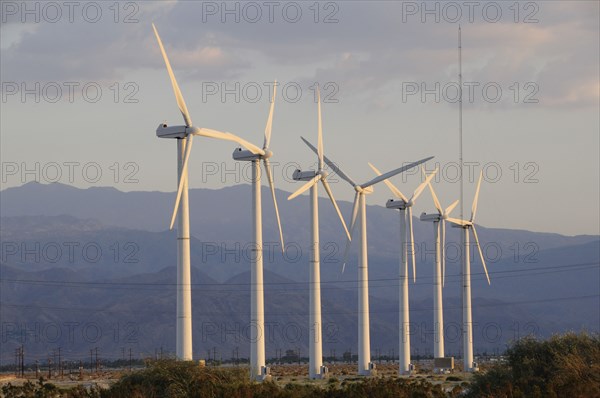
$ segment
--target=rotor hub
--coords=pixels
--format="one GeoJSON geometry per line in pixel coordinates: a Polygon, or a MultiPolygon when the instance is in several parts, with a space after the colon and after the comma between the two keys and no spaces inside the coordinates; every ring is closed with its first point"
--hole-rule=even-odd
{"type": "Polygon", "coordinates": [[[262,156],[263,159],[268,159],[273,156],[273,152],[267,149],[264,149],[265,154],[263,155],[262,156]]]}

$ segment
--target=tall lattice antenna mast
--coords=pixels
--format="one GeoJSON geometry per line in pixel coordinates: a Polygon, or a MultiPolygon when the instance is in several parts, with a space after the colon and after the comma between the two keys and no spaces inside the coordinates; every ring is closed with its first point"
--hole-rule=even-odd
{"type": "Polygon", "coordinates": [[[463,215],[464,208],[463,206],[464,202],[463,191],[464,187],[463,180],[464,173],[463,166],[463,128],[462,124],[463,102],[462,74],[462,54],[461,27],[459,24],[458,35],[458,48],[459,68],[459,72],[458,76],[459,80],[459,158],[460,180],[460,218],[464,220],[464,213],[463,215]]]}

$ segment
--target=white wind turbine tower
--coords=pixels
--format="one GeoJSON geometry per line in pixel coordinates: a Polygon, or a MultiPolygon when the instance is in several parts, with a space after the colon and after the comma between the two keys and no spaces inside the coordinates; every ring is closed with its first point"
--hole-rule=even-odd
{"type": "Polygon", "coordinates": [[[429,179],[428,185],[438,214],[430,214],[422,213],[420,217],[421,221],[433,222],[435,255],[434,257],[433,290],[434,328],[434,358],[445,358],[444,339],[444,331],[443,310],[442,289],[445,278],[445,235],[446,237],[445,223],[453,209],[457,206],[459,200],[455,201],[444,210],[440,203],[429,179]]]}
{"type": "Polygon", "coordinates": [[[261,194],[261,176],[260,161],[262,160],[270,188],[275,210],[279,231],[282,252],[285,250],[281,224],[270,166],[269,159],[273,154],[269,149],[271,134],[277,82],[273,86],[273,95],[265,131],[263,149],[258,151],[254,151],[250,149],[244,150],[237,148],[232,155],[234,160],[252,162],[252,194],[254,239],[256,254],[251,260],[251,317],[250,321],[251,333],[250,375],[252,379],[262,381],[269,377],[269,369],[266,365],[265,358],[264,298],[263,265],[262,215],[261,194]]]}
{"type": "MultiPolygon", "coordinates": [[[[384,182],[392,192],[399,200],[390,199],[386,204],[387,208],[399,210],[400,218],[400,268],[399,273],[400,285],[400,303],[399,307],[400,311],[399,322],[400,322],[399,351],[399,374],[410,374],[412,370],[412,365],[410,361],[410,336],[409,305],[408,282],[408,262],[407,249],[410,248],[412,262],[413,280],[416,278],[416,267],[414,245],[414,238],[412,216],[412,207],[417,199],[421,194],[426,186],[434,176],[437,171],[437,169],[421,183],[416,189],[409,200],[401,191],[393,185],[390,181],[386,180],[384,182]]],[[[382,175],[376,167],[369,163],[369,165],[377,175],[382,175]]]]}
{"type": "Polygon", "coordinates": [[[489,285],[490,281],[482,250],[480,246],[474,222],[478,201],[479,194],[483,173],[481,171],[472,206],[472,210],[470,219],[466,220],[451,218],[447,218],[447,221],[451,222],[455,228],[462,228],[463,232],[463,245],[462,256],[463,260],[462,277],[462,282],[463,288],[462,295],[463,337],[463,353],[464,371],[472,372],[478,370],[477,364],[473,362],[473,346],[472,325],[471,290],[469,230],[473,231],[473,235],[479,253],[486,276],[489,285]]]}
{"type": "Polygon", "coordinates": [[[232,134],[193,126],[191,118],[189,114],[182,94],[176,80],[166,53],[156,27],[152,24],[170,79],[175,95],[178,106],[184,119],[185,125],[171,126],[161,123],[155,132],[159,138],[177,138],[178,191],[170,225],[171,230],[178,215],[177,240],[178,247],[177,266],[177,310],[176,333],[176,355],[179,360],[192,360],[192,325],[189,230],[188,174],[187,165],[192,145],[193,136],[197,135],[237,142],[252,151],[260,151],[260,149],[232,134]]]}
{"type": "MultiPolygon", "coordinates": [[[[366,200],[365,195],[373,192],[372,186],[393,176],[412,168],[433,158],[429,157],[391,171],[381,175],[363,184],[357,184],[334,163],[325,156],[323,156],[325,163],[337,174],[354,188],[356,192],[353,207],[352,221],[350,231],[350,236],[352,237],[359,210],[360,209],[361,236],[358,270],[358,280],[359,284],[358,301],[358,371],[359,375],[371,375],[375,368],[374,363],[371,363],[370,356],[369,306],[368,295],[368,263],[367,240],[366,213],[366,200]]],[[[351,241],[348,240],[344,256],[342,273],[345,268],[346,261],[350,246],[351,241]]],[[[318,150],[311,144],[303,138],[301,139],[318,155],[318,150]]]]}
{"type": "Polygon", "coordinates": [[[310,188],[311,234],[311,250],[309,287],[310,291],[309,348],[309,378],[314,379],[326,377],[327,369],[323,366],[322,353],[321,290],[320,285],[320,258],[319,235],[318,196],[318,183],[321,182],[327,193],[336,211],[349,240],[350,235],[338,206],[335,200],[329,184],[326,179],[328,175],[324,168],[322,129],[321,114],[321,101],[319,89],[317,87],[318,103],[318,171],[307,171],[295,170],[293,177],[296,181],[309,181],[288,197],[290,201],[310,188]]]}

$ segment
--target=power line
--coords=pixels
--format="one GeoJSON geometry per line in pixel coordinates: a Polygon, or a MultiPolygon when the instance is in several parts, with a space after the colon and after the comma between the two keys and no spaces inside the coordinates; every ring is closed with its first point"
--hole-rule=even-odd
{"type": "MultiPolygon", "coordinates": [[[[55,280],[49,281],[26,279],[20,279],[0,278],[0,283],[8,282],[13,283],[47,286],[64,286],[86,288],[92,287],[97,288],[124,289],[130,290],[148,287],[152,288],[154,287],[177,286],[177,283],[154,282],[150,283],[140,282],[105,282],[83,281],[67,281],[55,280]]],[[[489,271],[489,275],[514,274],[526,273],[525,276],[541,275],[569,271],[580,271],[588,269],[597,268],[600,262],[590,262],[588,263],[582,263],[563,265],[496,271],[489,271]]],[[[221,288],[228,286],[251,286],[250,282],[232,283],[220,283],[192,283],[191,286],[204,287],[219,287],[219,292],[238,292],[239,289],[226,290],[221,288]]],[[[299,289],[291,289],[287,287],[281,289],[286,291],[293,290],[305,290],[310,283],[307,281],[299,282],[292,281],[288,282],[265,282],[264,285],[282,286],[299,285],[304,285],[299,289]]],[[[368,280],[371,282],[395,282],[390,284],[385,284],[370,286],[375,287],[397,286],[398,278],[376,278],[368,280]]],[[[351,280],[321,281],[321,285],[355,284],[360,281],[353,279],[351,280]]],[[[461,274],[447,274],[446,278],[451,280],[461,278],[461,274]]],[[[412,285],[432,285],[433,281],[420,281],[412,285]]],[[[500,279],[512,277],[520,277],[524,275],[506,275],[493,278],[500,279]]],[[[483,276],[485,272],[473,272],[471,276],[483,276]]],[[[473,280],[486,279],[485,278],[473,278],[473,280]]]]}
{"type": "MultiPolygon", "coordinates": [[[[109,314],[121,314],[134,312],[137,314],[144,312],[137,309],[133,309],[129,311],[116,311],[105,308],[84,308],[62,307],[24,305],[9,303],[1,303],[0,307],[20,308],[26,310],[33,309],[38,310],[45,309],[71,311],[98,312],[109,314]]],[[[489,303],[476,303],[472,305],[473,308],[486,307],[494,307],[511,306],[523,304],[532,304],[548,302],[565,301],[588,299],[600,297],[600,293],[593,295],[588,295],[529,300],[511,302],[489,303]]],[[[199,312],[195,311],[193,314],[203,316],[231,316],[231,314],[247,314],[247,311],[227,311],[227,313],[199,312]]],[[[276,313],[270,312],[269,317],[293,315],[305,317],[310,315],[308,313],[292,312],[284,312],[276,313]]],[[[358,314],[358,311],[349,310],[344,312],[336,311],[325,311],[324,314],[328,315],[351,315],[358,314]]],[[[433,306],[424,308],[410,308],[409,312],[429,312],[433,310],[433,306]]],[[[370,314],[387,313],[397,313],[397,309],[392,310],[382,310],[378,311],[370,310],[370,314]]],[[[172,311],[157,311],[153,309],[147,308],[148,312],[154,314],[172,314],[172,311]]],[[[443,310],[455,310],[462,309],[462,306],[445,306],[443,310]]]]}

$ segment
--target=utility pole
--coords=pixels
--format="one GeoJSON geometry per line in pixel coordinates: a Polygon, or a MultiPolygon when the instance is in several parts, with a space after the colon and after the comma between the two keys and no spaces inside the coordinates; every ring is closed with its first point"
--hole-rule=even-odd
{"type": "Polygon", "coordinates": [[[97,374],[98,372],[99,365],[98,356],[98,347],[95,347],[95,370],[97,374]]]}
{"type": "Polygon", "coordinates": [[[48,357],[48,379],[51,379],[52,365],[52,360],[49,354],[48,357]]]}
{"type": "Polygon", "coordinates": [[[24,377],[25,370],[24,367],[24,347],[22,344],[21,349],[21,376],[24,377]]]}
{"type": "Polygon", "coordinates": [[[93,349],[90,349],[90,373],[94,372],[93,371],[93,349]]]}
{"type": "Polygon", "coordinates": [[[132,369],[132,350],[133,349],[129,348],[129,369],[130,373],[132,369]]]}
{"type": "Polygon", "coordinates": [[[63,372],[61,358],[61,347],[58,347],[58,373],[61,377],[63,376],[63,372]]]}

